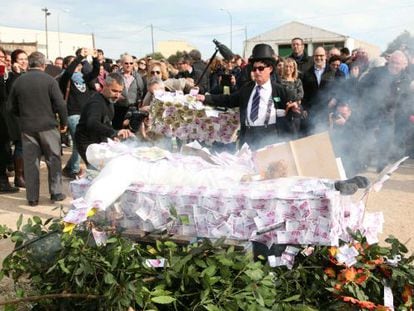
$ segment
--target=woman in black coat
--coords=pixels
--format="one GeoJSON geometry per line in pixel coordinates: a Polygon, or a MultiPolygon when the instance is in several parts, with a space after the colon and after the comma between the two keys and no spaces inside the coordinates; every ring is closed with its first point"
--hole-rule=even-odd
{"type": "MultiPolygon", "coordinates": [[[[8,114],[6,119],[10,140],[14,142],[15,148],[13,157],[14,157],[15,178],[14,181],[15,186],[24,188],[25,186],[24,176],[23,159],[23,151],[21,139],[21,134],[19,125],[18,120],[12,113],[8,114]]],[[[12,69],[6,82],[7,93],[9,94],[13,85],[17,78],[26,72],[28,68],[28,57],[25,51],[19,49],[15,49],[11,54],[12,69]]]]}
{"type": "Polygon", "coordinates": [[[6,54],[5,52],[0,46],[0,193],[12,193],[20,190],[16,187],[12,187],[8,181],[8,177],[6,173],[6,169],[9,161],[9,154],[8,150],[10,142],[6,123],[3,117],[3,113],[5,110],[5,104],[7,99],[6,92],[5,78],[6,66],[5,58],[6,54]]]}

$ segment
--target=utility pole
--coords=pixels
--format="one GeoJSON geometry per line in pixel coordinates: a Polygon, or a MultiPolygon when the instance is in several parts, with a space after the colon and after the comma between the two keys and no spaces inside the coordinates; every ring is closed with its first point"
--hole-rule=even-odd
{"type": "Polygon", "coordinates": [[[92,39],[92,44],[94,50],[96,48],[95,43],[95,37],[94,32],[91,33],[92,39]]]}
{"type": "Polygon", "coordinates": [[[243,57],[244,58],[246,57],[245,53],[246,55],[247,41],[247,26],[245,26],[244,31],[245,38],[244,42],[243,57]]]}
{"type": "Polygon", "coordinates": [[[153,24],[150,25],[151,29],[151,33],[152,49],[152,54],[156,53],[155,52],[154,45],[154,39],[153,28],[153,24]]]}
{"type": "Polygon", "coordinates": [[[45,12],[45,28],[46,44],[46,58],[49,59],[48,48],[48,34],[47,21],[47,17],[51,15],[51,14],[47,8],[48,7],[44,7],[46,8],[40,9],[45,12]]]}
{"type": "Polygon", "coordinates": [[[224,11],[228,14],[230,22],[230,50],[232,50],[232,38],[233,30],[232,15],[229,10],[225,9],[219,9],[223,11],[224,11]]]}
{"type": "Polygon", "coordinates": [[[59,54],[60,58],[62,56],[61,49],[61,41],[60,26],[60,15],[58,12],[57,18],[58,34],[58,40],[59,54]]]}
{"type": "MultiPolygon", "coordinates": [[[[61,38],[60,23],[60,12],[58,12],[57,17],[57,21],[58,37],[59,54],[59,56],[62,56],[61,46],[62,42],[61,38]]],[[[65,13],[69,13],[71,11],[67,9],[57,9],[60,11],[65,13]]]]}

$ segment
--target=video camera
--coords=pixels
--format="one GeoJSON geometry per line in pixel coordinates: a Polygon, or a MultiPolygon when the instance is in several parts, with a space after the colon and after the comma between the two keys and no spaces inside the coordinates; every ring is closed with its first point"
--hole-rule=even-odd
{"type": "Polygon", "coordinates": [[[127,119],[129,119],[129,127],[132,132],[136,132],[140,129],[141,125],[145,118],[149,116],[149,113],[146,111],[138,110],[136,106],[131,106],[128,111],[125,117],[127,119]]]}

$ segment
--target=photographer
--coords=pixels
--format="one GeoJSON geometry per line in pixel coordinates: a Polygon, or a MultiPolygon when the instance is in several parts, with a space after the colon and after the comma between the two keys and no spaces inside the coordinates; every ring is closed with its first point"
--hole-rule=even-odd
{"type": "Polygon", "coordinates": [[[223,62],[223,66],[218,73],[218,80],[216,84],[215,82],[215,87],[211,89],[210,94],[223,94],[228,95],[235,92],[238,88],[236,75],[237,77],[240,73],[238,70],[233,68],[233,62],[225,60],[223,62]]]}
{"type": "Polygon", "coordinates": [[[145,110],[139,110],[136,106],[132,105],[128,108],[127,114],[126,112],[124,123],[123,121],[123,127],[128,129],[132,132],[136,134],[140,131],[141,135],[145,137],[145,127],[144,120],[149,118],[149,112],[145,110]]]}
{"type": "MultiPolygon", "coordinates": [[[[190,56],[186,54],[179,59],[177,63],[179,71],[178,75],[175,77],[179,79],[182,78],[187,78],[185,79],[191,78],[196,83],[200,78],[202,74],[202,72],[196,69],[192,66],[193,62],[193,61],[190,56]]],[[[202,80],[201,80],[197,86],[199,87],[199,93],[202,94],[209,91],[209,83],[208,78],[205,74],[202,80]]]]}
{"type": "Polygon", "coordinates": [[[362,139],[363,132],[360,131],[355,121],[355,118],[352,114],[351,108],[347,101],[343,101],[339,99],[334,111],[329,114],[330,135],[336,157],[341,157],[347,175],[352,176],[362,169],[363,161],[363,157],[362,157],[364,141],[362,139]]]}
{"type": "Polygon", "coordinates": [[[156,77],[152,77],[147,83],[147,92],[141,106],[138,108],[134,105],[130,106],[126,114],[125,119],[123,123],[123,127],[128,129],[144,140],[149,141],[152,139],[148,136],[151,124],[151,117],[149,113],[150,106],[155,97],[155,92],[164,92],[164,83],[160,78],[156,77]]]}

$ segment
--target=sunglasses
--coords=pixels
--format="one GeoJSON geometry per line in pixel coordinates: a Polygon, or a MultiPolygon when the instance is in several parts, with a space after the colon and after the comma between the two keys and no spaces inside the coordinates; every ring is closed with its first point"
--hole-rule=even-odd
{"type": "Polygon", "coordinates": [[[135,63],[131,62],[126,62],[123,64],[129,65],[133,65],[135,63]]]}
{"type": "Polygon", "coordinates": [[[159,74],[162,72],[158,71],[151,71],[151,75],[152,73],[153,75],[155,74],[159,74]]]}
{"type": "Polygon", "coordinates": [[[252,72],[258,71],[257,70],[261,72],[265,70],[264,69],[268,67],[269,66],[256,66],[258,67],[254,67],[252,68],[252,72]]]}

